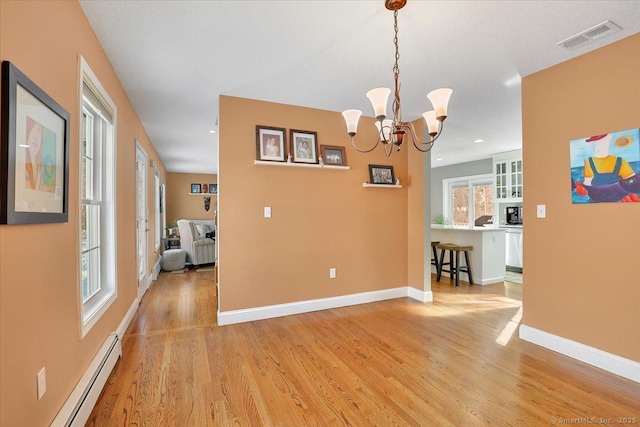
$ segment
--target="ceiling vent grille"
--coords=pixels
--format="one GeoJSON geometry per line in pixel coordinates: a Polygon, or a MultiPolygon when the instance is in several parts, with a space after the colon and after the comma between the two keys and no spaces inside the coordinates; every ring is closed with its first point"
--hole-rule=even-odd
{"type": "Polygon", "coordinates": [[[608,36],[622,30],[623,29],[611,21],[608,20],[568,38],[556,44],[570,50],[573,50],[592,42],[608,36]]]}

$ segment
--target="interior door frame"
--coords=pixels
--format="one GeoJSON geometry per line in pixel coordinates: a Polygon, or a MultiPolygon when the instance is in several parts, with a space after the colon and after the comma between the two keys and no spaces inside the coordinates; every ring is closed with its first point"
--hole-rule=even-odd
{"type": "Polygon", "coordinates": [[[148,266],[148,213],[148,198],[147,169],[148,157],[146,151],[136,139],[136,154],[135,158],[136,184],[135,196],[136,216],[135,220],[136,224],[136,271],[138,283],[137,292],[139,298],[142,297],[149,287],[151,281],[148,266]],[[139,171],[138,166],[139,161],[142,163],[142,173],[143,199],[144,208],[139,207],[138,195],[140,180],[138,176],[139,171]],[[142,275],[140,272],[140,265],[141,261],[144,268],[142,275]],[[143,251],[139,251],[141,243],[144,246],[143,251]],[[141,242],[141,226],[143,231],[141,242]],[[142,252],[142,260],[140,255],[142,252]]]}

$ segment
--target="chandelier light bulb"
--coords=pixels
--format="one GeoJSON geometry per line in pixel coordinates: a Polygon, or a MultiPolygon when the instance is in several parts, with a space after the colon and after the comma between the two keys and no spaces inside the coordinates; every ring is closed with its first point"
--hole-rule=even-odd
{"type": "Polygon", "coordinates": [[[342,112],[347,128],[348,134],[352,136],[356,135],[357,131],[358,122],[361,115],[362,115],[362,111],[353,109],[349,110],[346,110],[342,112]]]}
{"type": "Polygon", "coordinates": [[[383,87],[370,90],[366,93],[367,98],[369,99],[372,105],[376,119],[380,120],[386,117],[387,104],[391,89],[383,87]]]}
{"type": "Polygon", "coordinates": [[[433,110],[426,112],[422,115],[424,118],[426,122],[428,128],[428,132],[432,137],[436,135],[438,133],[439,123],[436,117],[436,112],[433,110]]]}
{"type": "Polygon", "coordinates": [[[447,117],[447,110],[450,97],[453,91],[449,88],[442,88],[431,91],[427,95],[428,99],[430,100],[435,110],[436,118],[441,121],[447,117]]]}

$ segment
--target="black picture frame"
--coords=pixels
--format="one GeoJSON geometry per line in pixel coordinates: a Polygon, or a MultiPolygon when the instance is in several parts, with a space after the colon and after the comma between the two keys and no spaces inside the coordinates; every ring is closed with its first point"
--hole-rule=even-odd
{"type": "Polygon", "coordinates": [[[8,61],[2,61],[2,107],[0,141],[0,224],[68,223],[69,174],[70,124],[70,114],[14,65],[8,61]]]}
{"type": "Polygon", "coordinates": [[[202,192],[201,189],[201,184],[199,183],[192,183],[191,185],[191,189],[190,193],[195,194],[199,194],[202,192]]]}
{"type": "Polygon", "coordinates": [[[217,184],[212,183],[210,184],[209,185],[209,192],[212,194],[217,194],[218,190],[218,188],[217,184]]]}
{"type": "Polygon", "coordinates": [[[370,184],[389,185],[395,185],[395,180],[394,169],[392,165],[378,165],[370,164],[369,167],[370,184]]]}

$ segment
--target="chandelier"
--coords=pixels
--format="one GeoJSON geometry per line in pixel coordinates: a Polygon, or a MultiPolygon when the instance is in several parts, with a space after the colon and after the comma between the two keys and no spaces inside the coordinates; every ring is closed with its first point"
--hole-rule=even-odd
{"type": "Polygon", "coordinates": [[[372,152],[381,142],[385,150],[386,155],[390,156],[395,145],[399,151],[404,138],[408,134],[415,148],[422,152],[427,152],[431,150],[435,142],[442,132],[443,123],[447,116],[447,108],[450,97],[453,91],[448,88],[437,89],[428,93],[427,97],[435,109],[422,114],[426,122],[429,136],[429,140],[423,141],[417,136],[412,122],[403,122],[401,116],[400,86],[398,61],[399,57],[398,32],[398,11],[406,4],[406,0],[385,0],[385,7],[394,12],[394,30],[395,62],[393,68],[395,84],[395,92],[392,106],[393,114],[393,119],[386,119],[386,113],[388,100],[391,90],[383,87],[370,90],[366,94],[372,105],[377,120],[375,124],[378,130],[378,139],[372,147],[367,149],[362,149],[357,146],[354,139],[357,132],[357,127],[362,111],[351,109],[342,112],[353,147],[358,151],[364,153],[372,152]]]}

